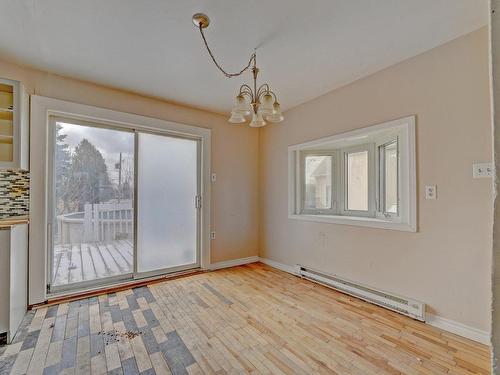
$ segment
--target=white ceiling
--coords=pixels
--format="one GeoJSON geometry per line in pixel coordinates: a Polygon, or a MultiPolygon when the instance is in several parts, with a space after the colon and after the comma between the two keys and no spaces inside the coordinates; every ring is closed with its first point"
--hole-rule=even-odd
{"type": "Polygon", "coordinates": [[[214,66],[204,48],[198,31],[191,22],[191,16],[197,12],[208,13],[212,22],[206,32],[208,40],[226,70],[235,71],[245,65],[254,47],[258,47],[258,61],[261,71],[260,78],[269,82],[278,95],[283,108],[288,109],[338,87],[401,61],[486,25],[488,21],[488,0],[249,0],[243,1],[221,0],[0,0],[0,59],[9,60],[52,72],[157,97],[184,104],[218,112],[229,111],[240,84],[251,79],[250,72],[239,78],[226,79],[214,66]]]}

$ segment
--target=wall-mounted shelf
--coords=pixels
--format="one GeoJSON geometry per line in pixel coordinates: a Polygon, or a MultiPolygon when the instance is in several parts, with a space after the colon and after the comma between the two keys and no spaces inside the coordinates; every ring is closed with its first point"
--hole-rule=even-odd
{"type": "Polygon", "coordinates": [[[20,82],[6,79],[0,79],[0,169],[6,169],[10,168],[21,169],[28,169],[29,165],[28,122],[28,115],[29,111],[28,106],[29,99],[23,86],[20,82]]]}

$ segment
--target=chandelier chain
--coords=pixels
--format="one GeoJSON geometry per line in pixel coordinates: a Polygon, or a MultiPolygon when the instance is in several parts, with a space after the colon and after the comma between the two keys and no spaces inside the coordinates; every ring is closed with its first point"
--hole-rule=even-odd
{"type": "Polygon", "coordinates": [[[203,31],[203,29],[201,22],[199,25],[199,29],[206,48],[212,60],[218,69],[228,78],[239,76],[249,69],[251,66],[253,61],[255,65],[256,59],[256,53],[254,52],[251,56],[247,65],[240,71],[236,73],[229,73],[225,71],[217,61],[214,56],[214,55],[209,46],[203,31]]]}

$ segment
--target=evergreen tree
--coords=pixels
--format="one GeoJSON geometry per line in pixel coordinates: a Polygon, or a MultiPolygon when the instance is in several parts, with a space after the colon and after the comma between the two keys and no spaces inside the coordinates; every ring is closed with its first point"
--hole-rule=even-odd
{"type": "Polygon", "coordinates": [[[113,196],[113,188],[109,178],[104,158],[98,149],[91,143],[87,139],[83,139],[76,147],[72,157],[67,187],[65,193],[67,197],[67,201],[71,202],[71,206],[72,211],[83,211],[85,203],[89,203],[93,204],[110,200],[113,196]]]}
{"type": "Polygon", "coordinates": [[[65,193],[67,185],[69,172],[71,161],[71,154],[69,149],[69,145],[65,142],[67,135],[61,133],[62,126],[56,123],[56,134],[55,157],[55,183],[56,195],[59,199],[56,209],[59,214],[67,212],[67,202],[65,198],[65,193]]]}
{"type": "Polygon", "coordinates": [[[129,158],[125,158],[123,162],[122,173],[122,186],[120,196],[122,199],[131,200],[133,197],[133,185],[132,187],[134,177],[133,162],[129,158]]]}

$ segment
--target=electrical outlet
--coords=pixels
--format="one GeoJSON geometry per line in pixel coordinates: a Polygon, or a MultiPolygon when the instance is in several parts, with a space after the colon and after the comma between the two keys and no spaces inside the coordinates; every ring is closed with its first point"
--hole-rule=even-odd
{"type": "Polygon", "coordinates": [[[485,178],[492,177],[493,175],[493,171],[492,164],[490,163],[474,163],[473,166],[473,178],[485,178]]]}
{"type": "Polygon", "coordinates": [[[213,241],[216,237],[216,232],[214,231],[213,230],[210,234],[211,241],[212,239],[213,241]]]}
{"type": "Polygon", "coordinates": [[[437,199],[437,189],[436,185],[426,185],[425,188],[425,199],[429,200],[433,200],[437,199]]]}

